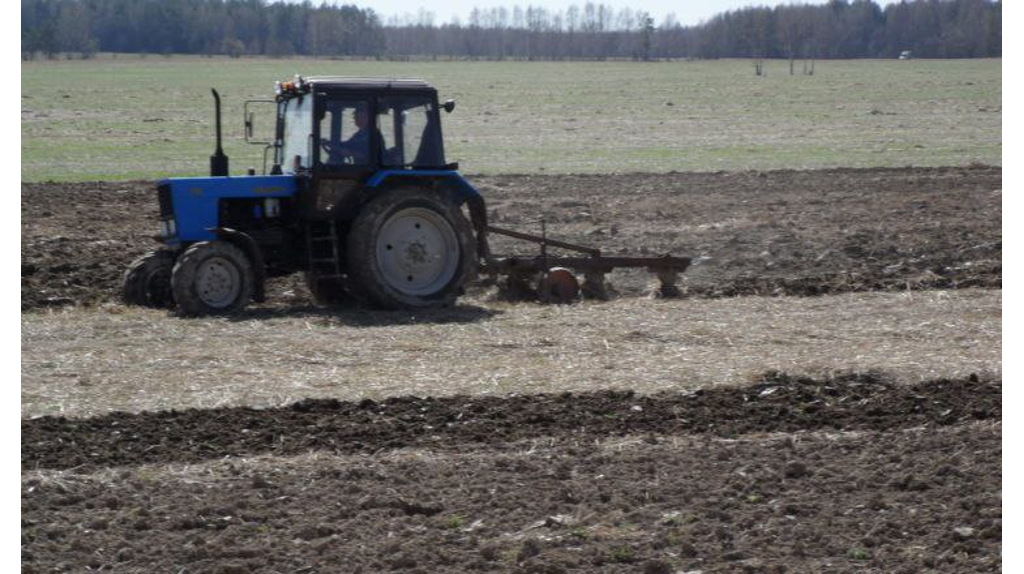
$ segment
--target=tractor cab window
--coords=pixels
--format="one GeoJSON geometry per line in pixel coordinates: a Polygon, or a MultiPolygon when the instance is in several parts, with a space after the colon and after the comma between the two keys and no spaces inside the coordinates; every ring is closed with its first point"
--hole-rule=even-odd
{"type": "Polygon", "coordinates": [[[382,97],[378,101],[378,125],[383,135],[382,165],[390,167],[439,167],[444,165],[444,158],[439,121],[436,105],[432,98],[425,96],[382,97]]]}
{"type": "Polygon", "coordinates": [[[285,172],[294,173],[296,168],[308,169],[311,165],[311,142],[313,111],[313,99],[310,95],[286,100],[279,109],[280,116],[279,120],[283,122],[282,137],[279,143],[282,155],[281,163],[285,172]]]}
{"type": "Polygon", "coordinates": [[[330,100],[325,103],[323,115],[320,119],[320,153],[321,163],[328,167],[361,166],[370,165],[373,138],[380,138],[379,132],[371,121],[369,101],[364,100],[330,100]]]}

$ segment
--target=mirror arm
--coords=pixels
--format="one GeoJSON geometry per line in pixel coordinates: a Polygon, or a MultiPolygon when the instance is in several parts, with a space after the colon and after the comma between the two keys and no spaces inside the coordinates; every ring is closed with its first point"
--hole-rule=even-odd
{"type": "Polygon", "coordinates": [[[244,130],[243,134],[246,143],[257,145],[267,145],[272,142],[266,141],[256,141],[252,139],[254,131],[254,125],[255,113],[251,112],[249,108],[250,104],[263,103],[271,103],[276,104],[276,100],[266,99],[257,99],[253,100],[245,100],[243,107],[243,126],[244,130]]]}

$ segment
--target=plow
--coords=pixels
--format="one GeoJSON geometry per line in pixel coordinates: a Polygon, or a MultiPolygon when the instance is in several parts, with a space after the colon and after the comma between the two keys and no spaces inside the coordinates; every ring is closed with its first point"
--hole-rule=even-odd
{"type": "Polygon", "coordinates": [[[667,255],[652,257],[604,256],[599,248],[552,239],[547,236],[546,223],[541,219],[541,235],[536,235],[510,229],[488,226],[486,232],[536,244],[540,253],[535,256],[508,255],[488,258],[480,272],[496,282],[504,282],[504,287],[511,292],[533,295],[544,303],[565,304],[581,299],[604,300],[609,298],[606,275],[618,268],[642,268],[655,275],[659,281],[654,294],[663,297],[676,297],[681,294],[678,284],[679,275],[687,269],[691,262],[690,258],[667,255]],[[550,254],[552,248],[572,252],[574,256],[550,254]],[[577,278],[582,275],[582,284],[577,278]]]}
{"type": "Polygon", "coordinates": [[[296,76],[292,81],[277,82],[273,99],[244,102],[245,141],[263,147],[263,174],[250,167],[245,175],[231,175],[221,140],[220,96],[215,89],[216,146],[207,177],[166,178],[157,183],[160,247],[134,261],[123,276],[122,298],[126,304],[174,308],[187,316],[237,312],[252,301],[263,301],[266,279],[302,272],[316,303],[328,305],[352,300],[382,309],[414,309],[451,305],[479,275],[505,288],[550,304],[609,298],[606,275],[620,268],[646,269],[659,280],[654,294],[669,297],[681,294],[676,282],[690,264],[690,258],[666,254],[658,257],[607,256],[598,247],[581,245],[550,237],[544,219],[540,219],[540,235],[488,224],[485,198],[445,157],[439,111],[453,112],[454,100],[439,101],[436,89],[419,80],[296,76]],[[255,137],[255,108],[260,105],[274,106],[274,137],[262,141],[255,137]],[[491,235],[536,247],[536,255],[492,254],[489,243],[491,235]]]}

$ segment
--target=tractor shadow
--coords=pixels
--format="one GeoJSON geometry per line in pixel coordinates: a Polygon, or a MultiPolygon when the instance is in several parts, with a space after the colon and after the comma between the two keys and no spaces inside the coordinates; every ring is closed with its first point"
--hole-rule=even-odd
{"type": "Polygon", "coordinates": [[[468,324],[487,320],[504,312],[470,304],[459,304],[448,308],[413,310],[387,311],[370,309],[353,305],[349,306],[322,307],[299,304],[281,306],[251,307],[226,317],[228,321],[239,322],[287,318],[306,318],[348,327],[370,327],[430,324],[468,324]]]}

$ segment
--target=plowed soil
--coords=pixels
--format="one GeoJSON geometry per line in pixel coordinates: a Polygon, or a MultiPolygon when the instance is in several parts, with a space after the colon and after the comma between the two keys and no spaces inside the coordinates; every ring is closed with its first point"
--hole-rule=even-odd
{"type": "Polygon", "coordinates": [[[22,421],[23,563],[27,572],[93,569],[126,571],[245,572],[512,571],[535,572],[843,572],[998,571],[1001,532],[1000,469],[1001,382],[971,378],[902,386],[872,374],[813,381],[769,372],[760,383],[748,387],[648,396],[606,392],[578,395],[432,399],[396,398],[381,402],[308,401],[271,410],[236,409],[111,415],[85,420],[46,418],[22,421]]]}
{"type": "MultiPolygon", "coordinates": [[[[683,287],[694,300],[665,302],[653,315],[631,310],[640,300],[573,306],[622,313],[596,327],[564,309],[502,303],[503,313],[539,318],[519,327],[487,307],[463,306],[426,322],[426,331],[396,332],[416,317],[316,311],[297,279],[274,281],[267,304],[242,318],[193,321],[115,306],[45,313],[45,307],[95,305],[116,300],[121,274],[130,260],[152,248],[157,204],[150,183],[26,184],[22,186],[22,307],[31,323],[23,335],[23,366],[39,392],[34,413],[94,413],[92,417],[41,416],[21,420],[22,572],[314,573],[403,571],[425,573],[479,571],[553,573],[999,572],[1001,568],[1001,378],[990,352],[998,342],[998,290],[823,298],[698,300],[733,295],[815,295],[841,292],[1001,286],[1001,169],[974,167],[597,176],[501,176],[472,178],[487,197],[494,224],[531,231],[543,214],[553,235],[618,253],[690,255],[696,259],[683,287]],[[304,385],[335,384],[342,373],[359,386],[359,365],[379,363],[393,377],[408,365],[472,389],[453,396],[408,396],[342,401],[333,393],[264,409],[244,405],[246,382],[290,384],[264,367],[269,360],[294,370],[312,360],[304,385]],[[584,391],[516,394],[515,389],[549,389],[540,374],[483,396],[473,382],[499,366],[489,355],[530,364],[507,373],[591,373],[560,355],[584,362],[634,349],[620,367],[669,381],[648,394],[610,389],[626,376],[607,368],[584,391]],[[212,405],[225,402],[168,403],[168,394],[219,376],[235,387],[229,407],[120,412],[95,407],[65,411],[59,405],[121,390],[110,382],[122,370],[141,369],[150,385],[127,387],[158,397],[152,404],[212,405]],[[811,348],[825,373],[848,352],[860,372],[810,378],[772,371],[750,378],[687,384],[683,361],[741,365],[755,342],[805,364],[801,349],[811,348]],[[870,334],[925,341],[923,346],[880,344],[927,378],[879,373],[870,334]],[[494,344],[440,355],[419,339],[474,337],[480,323],[494,344]],[[784,318],[761,311],[725,317],[718,305],[786,301],[784,318]],[[873,326],[839,332],[820,310],[843,304],[842,321],[873,326]],[[213,342],[245,351],[243,361],[218,362],[213,342]],[[174,345],[178,354],[116,352],[145,345],[174,345]],[[92,326],[71,334],[45,326],[63,321],[92,326]],[[440,366],[472,361],[472,376],[440,366]],[[600,350],[576,353],[578,338],[600,350]],[[705,317],[688,306],[717,307],[705,317]],[[730,329],[738,317],[763,317],[730,329]],[[952,305],[965,329],[949,320],[952,305]],[[913,307],[901,315],[885,305],[913,307]],[[302,338],[282,326],[309,331],[302,338]]],[[[626,298],[644,293],[649,277],[624,271],[609,278],[626,298]]],[[[755,373],[780,366],[758,360],[755,373]]]]}
{"type": "MultiPolygon", "coordinates": [[[[725,296],[759,294],[807,295],[853,291],[928,288],[997,287],[1001,285],[1001,167],[979,167],[604,175],[498,176],[470,178],[487,199],[493,224],[539,233],[538,217],[545,217],[552,236],[600,247],[607,253],[692,255],[696,263],[685,275],[685,289],[692,296],[725,296]]],[[[152,182],[22,184],[22,308],[99,303],[116,299],[121,275],[131,260],[154,247],[157,206],[152,182]]],[[[305,289],[293,278],[275,282],[270,289],[270,305],[309,302],[305,289]]],[[[617,272],[610,277],[614,287],[625,296],[642,293],[651,279],[645,273],[617,272]]],[[[497,240],[496,251],[530,253],[532,249],[497,240]]]]}
{"type": "Polygon", "coordinates": [[[151,463],[261,454],[291,455],[316,450],[371,453],[383,448],[505,442],[564,434],[584,439],[591,435],[706,433],[729,436],[753,432],[791,432],[803,430],[883,430],[933,424],[951,424],[965,420],[1001,418],[1000,386],[969,380],[942,380],[911,386],[895,385],[876,375],[843,376],[826,382],[770,373],[760,385],[748,388],[725,387],[686,393],[660,393],[637,397],[631,392],[604,391],[593,393],[502,397],[392,398],[379,403],[369,399],[356,403],[327,400],[308,400],[278,409],[229,408],[132,414],[118,413],[84,420],[44,417],[22,421],[22,466],[54,468],[151,463]]]}

